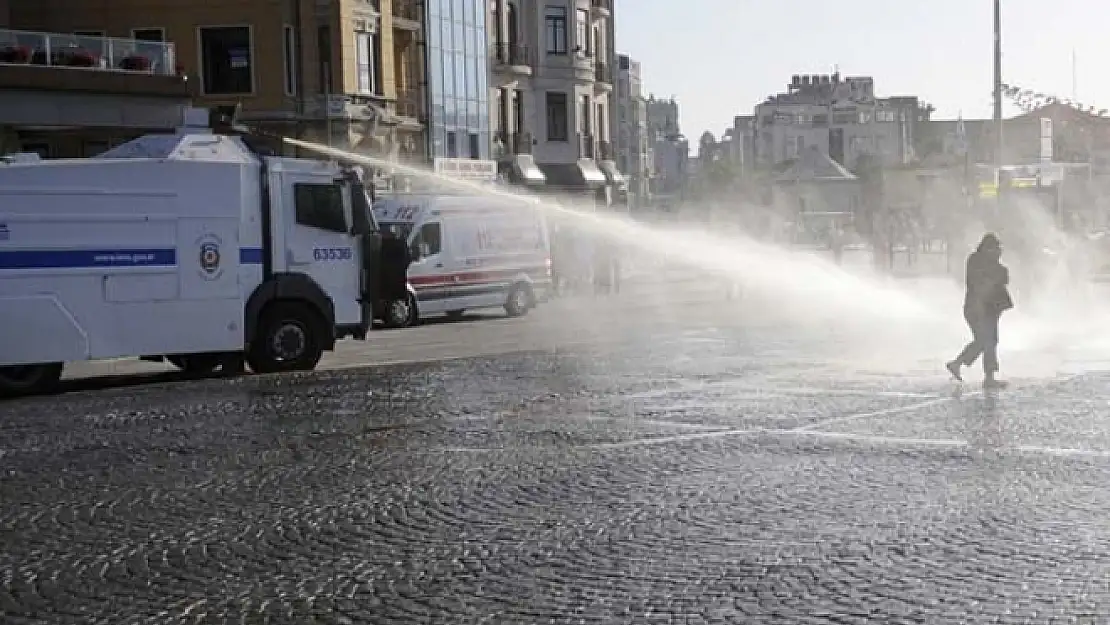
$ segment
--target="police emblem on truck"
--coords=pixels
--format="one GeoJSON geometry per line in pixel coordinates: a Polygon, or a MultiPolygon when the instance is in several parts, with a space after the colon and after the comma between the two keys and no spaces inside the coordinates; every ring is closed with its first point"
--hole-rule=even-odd
{"type": "Polygon", "coordinates": [[[199,252],[198,258],[202,276],[206,279],[217,279],[222,272],[221,263],[220,239],[214,235],[206,235],[197,241],[199,252]]]}

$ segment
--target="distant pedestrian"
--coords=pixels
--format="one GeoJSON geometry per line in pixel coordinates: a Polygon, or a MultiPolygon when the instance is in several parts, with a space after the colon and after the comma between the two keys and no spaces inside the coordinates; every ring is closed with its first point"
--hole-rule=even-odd
{"type": "Polygon", "coordinates": [[[1008,290],[1009,271],[1000,261],[1002,250],[1000,242],[996,235],[989,233],[983,237],[975,251],[968,257],[966,272],[966,292],[963,312],[974,338],[954,360],[947,363],[946,367],[956,380],[962,380],[960,366],[971,366],[981,355],[983,359],[984,388],[997,388],[1005,385],[994,377],[999,369],[997,353],[999,338],[999,323],[1002,313],[1014,307],[1008,290]]]}

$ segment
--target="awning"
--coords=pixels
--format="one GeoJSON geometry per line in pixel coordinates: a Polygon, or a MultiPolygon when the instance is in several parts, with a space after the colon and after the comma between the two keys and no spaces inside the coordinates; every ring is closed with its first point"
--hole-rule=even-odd
{"type": "Polygon", "coordinates": [[[505,174],[507,179],[512,183],[531,186],[542,185],[546,182],[546,176],[536,164],[532,155],[524,154],[516,154],[511,159],[498,163],[499,173],[505,174]]]}
{"type": "Polygon", "coordinates": [[[561,188],[589,190],[604,186],[607,182],[607,178],[592,159],[580,159],[575,163],[545,163],[537,165],[546,178],[548,186],[561,188]]]}
{"type": "Polygon", "coordinates": [[[599,166],[606,178],[608,183],[617,189],[626,189],[628,184],[626,178],[619,170],[615,162],[608,160],[602,160],[599,166]]]}

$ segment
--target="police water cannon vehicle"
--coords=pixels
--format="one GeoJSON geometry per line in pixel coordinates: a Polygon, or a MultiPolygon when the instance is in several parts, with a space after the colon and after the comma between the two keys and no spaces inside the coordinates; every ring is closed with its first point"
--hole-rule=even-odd
{"type": "Polygon", "coordinates": [[[256,373],[311,370],[341,337],[365,338],[375,319],[389,312],[392,303],[379,300],[381,238],[370,207],[371,200],[358,171],[330,162],[265,155],[250,136],[216,131],[206,113],[174,133],[146,135],[90,159],[44,160],[22,156],[0,162],[0,396],[47,391],[58,383],[65,362],[130,357],[167,361],[188,372],[241,371],[245,362],[256,373]]]}

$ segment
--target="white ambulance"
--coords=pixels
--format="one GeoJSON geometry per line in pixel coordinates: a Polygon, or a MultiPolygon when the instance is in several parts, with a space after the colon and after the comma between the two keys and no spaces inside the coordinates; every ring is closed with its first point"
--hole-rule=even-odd
{"type": "Polygon", "coordinates": [[[382,232],[391,231],[408,242],[413,260],[408,272],[409,281],[416,293],[418,316],[442,315],[458,317],[468,310],[503,307],[509,316],[521,316],[548,297],[551,284],[551,261],[547,225],[538,200],[476,195],[398,194],[376,201],[373,210],[382,232]]]}

